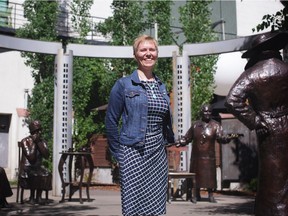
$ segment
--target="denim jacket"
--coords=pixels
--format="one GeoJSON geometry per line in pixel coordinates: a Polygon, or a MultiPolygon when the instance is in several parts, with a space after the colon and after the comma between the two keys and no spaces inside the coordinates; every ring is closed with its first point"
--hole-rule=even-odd
{"type": "MultiPolygon", "coordinates": [[[[111,90],[105,121],[106,131],[110,150],[115,159],[118,161],[118,149],[121,144],[130,146],[135,145],[145,145],[145,137],[147,124],[148,106],[148,100],[146,91],[138,76],[137,69],[131,75],[118,79],[111,90]],[[122,116],[122,125],[119,133],[119,121],[122,116]]],[[[162,93],[163,97],[169,105],[169,109],[170,113],[164,121],[163,124],[163,134],[165,142],[174,143],[174,134],[172,128],[172,113],[170,107],[170,99],[165,86],[156,75],[155,77],[156,81],[158,82],[159,88],[162,93]]]]}

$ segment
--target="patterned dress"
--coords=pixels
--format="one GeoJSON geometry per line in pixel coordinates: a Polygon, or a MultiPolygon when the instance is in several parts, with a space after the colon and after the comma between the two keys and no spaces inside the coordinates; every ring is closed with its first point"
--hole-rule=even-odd
{"type": "Polygon", "coordinates": [[[166,213],[166,196],[167,182],[168,168],[162,130],[162,125],[164,117],[169,114],[169,106],[165,99],[162,96],[158,88],[156,81],[142,81],[147,91],[148,99],[148,121],[144,146],[132,146],[120,145],[120,155],[119,159],[121,183],[122,210],[122,214],[126,216],[139,215],[145,216],[154,215],[161,215],[166,213]]]}

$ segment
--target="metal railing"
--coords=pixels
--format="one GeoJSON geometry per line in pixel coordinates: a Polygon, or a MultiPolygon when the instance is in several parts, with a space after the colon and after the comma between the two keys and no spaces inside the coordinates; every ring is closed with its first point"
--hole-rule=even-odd
{"type": "Polygon", "coordinates": [[[9,5],[5,6],[4,5],[0,5],[0,26],[14,29],[17,29],[24,25],[26,22],[27,24],[27,20],[28,19],[24,18],[24,12],[23,7],[21,4],[17,3],[9,3],[9,5]]]}
{"type": "MultiPolygon", "coordinates": [[[[28,21],[24,16],[24,9],[22,4],[17,3],[9,2],[9,4],[5,6],[6,5],[0,5],[0,27],[9,29],[16,30],[24,26],[28,21]]],[[[72,16],[78,20],[82,19],[83,17],[71,14],[67,12],[59,10],[59,15],[57,25],[55,27],[59,35],[60,36],[72,38],[79,38],[80,36],[79,30],[74,27],[72,20],[72,16]]],[[[85,18],[88,20],[89,26],[89,31],[86,37],[85,36],[86,40],[99,41],[105,41],[105,42],[110,40],[110,38],[106,38],[100,33],[95,30],[95,25],[100,22],[105,20],[105,18],[98,17],[94,16],[90,16],[85,18]]]]}

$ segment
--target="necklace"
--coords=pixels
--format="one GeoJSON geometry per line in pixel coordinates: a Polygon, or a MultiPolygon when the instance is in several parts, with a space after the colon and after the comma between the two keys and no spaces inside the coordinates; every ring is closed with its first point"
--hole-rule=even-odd
{"type": "Polygon", "coordinates": [[[138,72],[138,76],[141,81],[143,80],[144,81],[152,81],[153,80],[154,82],[155,79],[153,75],[154,74],[152,74],[147,77],[146,74],[138,69],[137,74],[138,72]]]}
{"type": "Polygon", "coordinates": [[[154,89],[156,86],[156,84],[154,80],[150,85],[150,83],[146,81],[146,83],[150,90],[151,90],[152,96],[155,100],[156,96],[156,93],[155,95],[154,89]]]}

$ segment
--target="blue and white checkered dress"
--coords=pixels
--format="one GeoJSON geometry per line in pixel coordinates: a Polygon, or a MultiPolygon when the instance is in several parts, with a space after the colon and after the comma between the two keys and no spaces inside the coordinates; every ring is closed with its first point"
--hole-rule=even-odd
{"type": "Polygon", "coordinates": [[[168,170],[167,159],[163,138],[162,127],[164,117],[169,114],[169,105],[160,92],[156,81],[142,81],[147,91],[148,99],[148,123],[146,131],[145,144],[144,146],[132,146],[120,145],[120,155],[119,159],[120,169],[122,208],[122,214],[126,216],[139,215],[139,216],[162,215],[166,213],[166,195],[168,170]]]}

